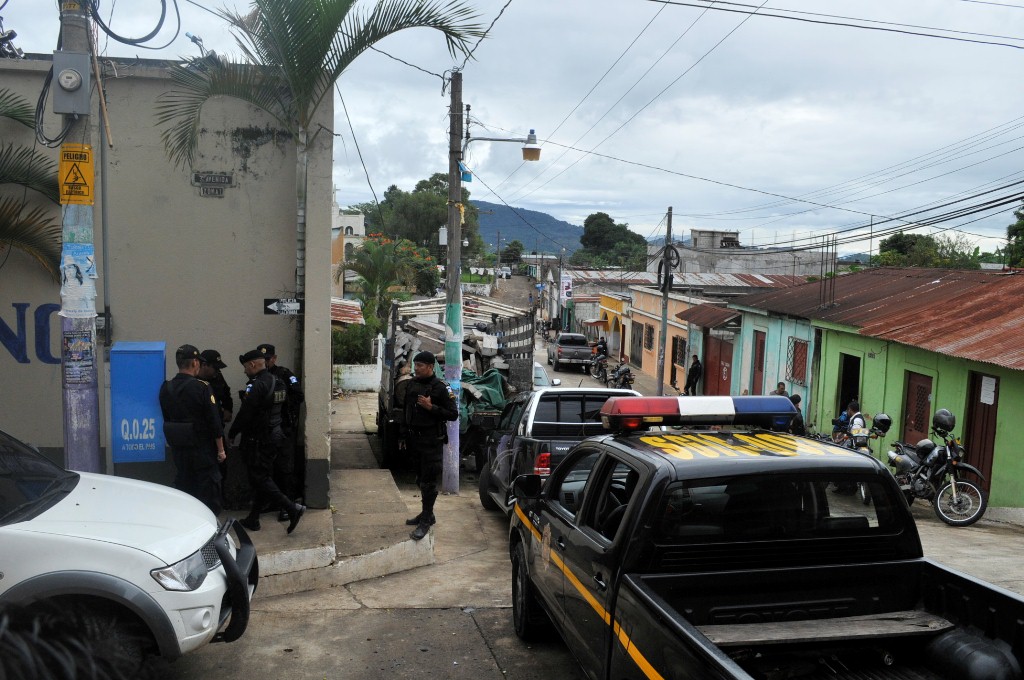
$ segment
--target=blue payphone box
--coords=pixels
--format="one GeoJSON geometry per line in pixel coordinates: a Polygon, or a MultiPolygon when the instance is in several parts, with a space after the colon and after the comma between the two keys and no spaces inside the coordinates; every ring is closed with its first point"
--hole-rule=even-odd
{"type": "Polygon", "coordinates": [[[152,462],[165,460],[165,442],[163,434],[163,422],[158,397],[160,388],[165,379],[165,364],[166,342],[117,342],[110,350],[110,360],[112,457],[114,463],[152,462]]]}

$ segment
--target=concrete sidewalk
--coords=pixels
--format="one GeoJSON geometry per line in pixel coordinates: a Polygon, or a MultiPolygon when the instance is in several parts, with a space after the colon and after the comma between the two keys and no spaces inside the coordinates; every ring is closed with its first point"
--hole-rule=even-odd
{"type": "MultiPolygon", "coordinates": [[[[371,442],[376,430],[377,393],[356,393],[331,401],[331,460],[330,483],[331,507],[324,510],[308,509],[293,534],[286,534],[286,524],[276,522],[274,513],[263,514],[261,531],[250,533],[259,554],[261,576],[258,592],[261,598],[335,586],[386,575],[434,563],[434,531],[420,542],[409,539],[410,528],[404,523],[410,512],[390,472],[380,467],[371,442]]],[[[245,511],[229,513],[240,519],[245,511]]]]}

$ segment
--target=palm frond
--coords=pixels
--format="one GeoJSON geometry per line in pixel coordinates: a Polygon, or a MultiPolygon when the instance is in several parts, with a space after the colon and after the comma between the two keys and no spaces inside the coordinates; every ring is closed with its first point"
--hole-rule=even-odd
{"type": "Polygon", "coordinates": [[[295,135],[293,99],[273,69],[257,65],[227,63],[215,57],[203,57],[190,60],[184,64],[170,67],[170,76],[176,88],[163,93],[157,97],[156,114],[157,125],[165,128],[160,134],[168,156],[175,165],[189,167],[193,164],[198,143],[202,106],[214,96],[227,96],[247,102],[271,115],[283,128],[295,135]]]}
{"type": "Polygon", "coordinates": [[[13,143],[0,146],[0,184],[18,184],[38,192],[55,203],[59,203],[58,165],[52,159],[41,154],[28,147],[18,146],[13,143]]]}
{"type": "Polygon", "coordinates": [[[32,129],[35,129],[35,108],[23,97],[6,88],[0,89],[0,117],[5,117],[22,124],[32,129]]]}
{"type": "Polygon", "coordinates": [[[44,267],[54,280],[59,282],[59,269],[61,249],[61,226],[59,220],[48,217],[44,208],[36,207],[26,211],[22,202],[12,198],[0,198],[0,243],[21,250],[35,259],[44,267]]]}

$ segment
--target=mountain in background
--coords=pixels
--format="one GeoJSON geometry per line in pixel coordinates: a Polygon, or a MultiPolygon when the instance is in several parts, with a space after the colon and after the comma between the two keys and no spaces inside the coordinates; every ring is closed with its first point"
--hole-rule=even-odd
{"type": "Polygon", "coordinates": [[[486,250],[493,252],[499,230],[505,243],[518,239],[524,246],[524,255],[536,250],[544,253],[557,253],[565,246],[567,255],[582,247],[579,240],[583,233],[583,228],[555,218],[545,213],[521,208],[513,209],[503,204],[497,204],[484,201],[472,200],[472,204],[479,209],[479,233],[484,243],[493,245],[486,250]]]}

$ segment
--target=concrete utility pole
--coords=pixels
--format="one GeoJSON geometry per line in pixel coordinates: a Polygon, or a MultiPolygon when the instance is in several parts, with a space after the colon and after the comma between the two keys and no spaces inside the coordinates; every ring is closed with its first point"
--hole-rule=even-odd
{"type": "MultiPolygon", "coordinates": [[[[447,288],[445,322],[447,327],[445,338],[445,361],[444,376],[454,392],[456,404],[460,404],[463,332],[461,276],[462,219],[463,209],[461,202],[461,142],[463,126],[462,109],[462,73],[458,70],[453,70],[451,77],[449,169],[448,230],[448,255],[446,284],[447,288]]],[[[448,422],[448,444],[444,453],[441,491],[445,493],[459,494],[460,441],[459,421],[448,422]]]]}
{"type": "Polygon", "coordinates": [[[496,254],[497,252],[495,270],[495,288],[499,288],[498,280],[501,274],[501,242],[500,229],[497,233],[496,254]]]}
{"type": "Polygon", "coordinates": [[[668,299],[672,281],[670,252],[672,235],[672,207],[668,207],[666,239],[663,250],[661,321],[657,367],[657,396],[662,396],[664,392],[664,376],[665,358],[668,324],[667,314],[668,306],[668,299]]]}
{"type": "Polygon", "coordinates": [[[62,206],[62,222],[61,353],[65,466],[69,469],[90,472],[103,472],[99,441],[99,407],[97,373],[99,359],[96,341],[96,278],[93,214],[95,187],[89,118],[91,106],[89,22],[83,2],[64,2],[61,15],[62,49],[54,54],[53,103],[55,113],[63,114],[67,131],[60,152],[60,198],[62,206]]]}
{"type": "Polygon", "coordinates": [[[559,258],[559,262],[557,288],[556,318],[558,319],[559,331],[564,328],[563,317],[563,296],[564,292],[562,280],[563,270],[563,261],[565,249],[563,246],[559,258]]]}

